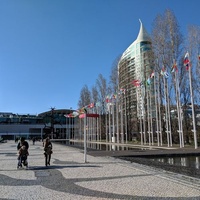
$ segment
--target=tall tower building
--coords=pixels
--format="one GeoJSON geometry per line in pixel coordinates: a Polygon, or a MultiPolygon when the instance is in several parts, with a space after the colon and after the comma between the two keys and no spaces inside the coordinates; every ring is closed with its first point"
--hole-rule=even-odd
{"type": "MultiPolygon", "coordinates": [[[[122,55],[118,65],[119,84],[119,88],[125,90],[125,94],[123,95],[122,100],[123,101],[122,106],[123,111],[126,115],[128,137],[130,137],[133,132],[138,132],[139,128],[139,119],[143,118],[144,122],[147,117],[147,112],[146,114],[147,106],[147,90],[152,91],[148,94],[153,94],[153,83],[150,87],[146,85],[146,82],[150,76],[153,70],[153,61],[152,50],[151,39],[140,20],[140,30],[137,39],[126,49],[122,55]],[[135,81],[135,85],[132,83],[135,81]]],[[[153,102],[153,95],[150,95],[153,102]]]]}

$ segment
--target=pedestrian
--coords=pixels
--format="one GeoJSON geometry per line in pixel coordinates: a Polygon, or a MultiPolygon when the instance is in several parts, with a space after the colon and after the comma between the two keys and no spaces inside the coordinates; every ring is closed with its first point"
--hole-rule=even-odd
{"type": "Polygon", "coordinates": [[[25,137],[21,137],[20,140],[20,141],[17,146],[17,150],[19,150],[24,144],[27,150],[29,149],[29,145],[27,141],[26,142],[25,137]]]}
{"type": "Polygon", "coordinates": [[[27,158],[29,155],[28,149],[27,149],[25,145],[22,145],[18,152],[19,156],[18,157],[18,164],[17,168],[22,167],[22,162],[24,166],[28,167],[28,163],[27,158]]]}
{"type": "Polygon", "coordinates": [[[32,138],[33,144],[34,146],[35,144],[36,138],[34,137],[32,138]]]}
{"type": "Polygon", "coordinates": [[[51,155],[53,153],[52,148],[53,148],[52,143],[51,143],[49,138],[46,138],[45,142],[44,143],[44,149],[45,153],[44,151],[45,158],[47,159],[46,166],[47,164],[50,165],[51,155]]]}

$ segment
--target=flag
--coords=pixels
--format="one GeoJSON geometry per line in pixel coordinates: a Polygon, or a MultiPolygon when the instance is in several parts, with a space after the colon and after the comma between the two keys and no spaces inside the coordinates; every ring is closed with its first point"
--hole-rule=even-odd
{"type": "Polygon", "coordinates": [[[92,108],[96,105],[94,103],[90,103],[88,106],[88,108],[92,108]]]}
{"type": "Polygon", "coordinates": [[[121,94],[125,94],[126,89],[122,88],[120,88],[120,92],[121,94]]]}
{"type": "Polygon", "coordinates": [[[72,113],[73,117],[76,117],[80,114],[76,111],[75,111],[72,113]]]}
{"type": "Polygon", "coordinates": [[[171,68],[171,73],[175,72],[176,71],[177,73],[178,69],[175,61],[171,68]]]}
{"type": "Polygon", "coordinates": [[[163,76],[164,76],[165,71],[164,66],[161,70],[160,74],[163,76]]]}
{"type": "Polygon", "coordinates": [[[167,77],[168,79],[169,75],[166,71],[164,67],[160,70],[162,71],[160,72],[163,77],[164,75],[166,79],[167,77]]]}
{"type": "Polygon", "coordinates": [[[165,70],[164,76],[165,74],[165,78],[168,78],[169,76],[169,75],[165,70]]]}
{"type": "Polygon", "coordinates": [[[68,118],[74,117],[73,114],[74,113],[72,113],[64,115],[67,119],[68,118]]]}
{"type": "Polygon", "coordinates": [[[112,99],[116,99],[117,98],[117,94],[113,94],[112,97],[112,99]]]}
{"type": "Polygon", "coordinates": [[[188,51],[185,55],[184,60],[184,65],[186,68],[186,70],[189,70],[190,64],[189,55],[188,51]]]}
{"type": "Polygon", "coordinates": [[[153,78],[155,76],[154,71],[150,74],[150,78],[153,78]]]}
{"type": "Polygon", "coordinates": [[[101,107],[101,102],[97,102],[96,105],[96,107],[101,107]]]}
{"type": "Polygon", "coordinates": [[[140,81],[139,80],[136,80],[132,81],[132,83],[135,87],[139,87],[140,85],[140,81]]]}
{"type": "Polygon", "coordinates": [[[87,109],[84,107],[76,111],[80,113],[78,114],[82,114],[87,113],[87,109]]]}
{"type": "Polygon", "coordinates": [[[147,85],[150,85],[151,84],[151,80],[150,77],[149,77],[146,82],[147,85]]]}
{"type": "Polygon", "coordinates": [[[142,81],[141,80],[140,85],[141,88],[144,87],[145,80],[144,82],[142,81]]]}
{"type": "Polygon", "coordinates": [[[111,101],[109,94],[107,97],[106,95],[106,100],[105,98],[106,103],[112,102],[111,101]]]}

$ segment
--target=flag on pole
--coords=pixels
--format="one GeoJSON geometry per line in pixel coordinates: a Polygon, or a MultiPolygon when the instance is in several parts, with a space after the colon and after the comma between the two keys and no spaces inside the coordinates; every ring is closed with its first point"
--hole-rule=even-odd
{"type": "Polygon", "coordinates": [[[92,108],[96,106],[95,105],[94,103],[90,103],[88,106],[88,108],[92,108]]]}
{"type": "Polygon", "coordinates": [[[150,74],[150,78],[153,78],[155,76],[154,71],[150,74]]]}
{"type": "Polygon", "coordinates": [[[151,84],[151,80],[150,77],[149,77],[146,82],[147,85],[150,85],[151,84]]]}
{"type": "Polygon", "coordinates": [[[76,111],[80,113],[78,114],[82,114],[87,113],[87,111],[86,107],[84,107],[76,111]]]}
{"type": "Polygon", "coordinates": [[[132,83],[135,87],[139,87],[140,85],[140,81],[138,80],[133,80],[132,83]]]}
{"type": "Polygon", "coordinates": [[[111,101],[111,99],[109,95],[107,95],[105,101],[107,102],[105,103],[110,103],[111,101]]]}
{"type": "Polygon", "coordinates": [[[160,74],[163,76],[164,76],[165,70],[164,66],[161,70],[160,74]]]}
{"type": "Polygon", "coordinates": [[[160,70],[162,71],[160,72],[163,77],[164,75],[166,79],[167,77],[168,79],[169,75],[166,71],[164,67],[160,70]]]}
{"type": "Polygon", "coordinates": [[[126,89],[122,88],[120,88],[120,93],[125,94],[126,89]]]}
{"type": "Polygon", "coordinates": [[[176,71],[177,73],[178,69],[176,63],[177,62],[174,62],[171,68],[171,73],[174,73],[176,71]]]}
{"type": "Polygon", "coordinates": [[[97,102],[96,105],[96,107],[101,107],[101,102],[97,102]]]}
{"type": "Polygon", "coordinates": [[[191,66],[189,58],[189,54],[188,51],[185,55],[184,60],[184,65],[186,68],[186,70],[189,70],[190,65],[191,66]]]}
{"type": "Polygon", "coordinates": [[[117,94],[113,94],[112,97],[112,99],[116,99],[117,98],[117,94]]]}
{"type": "Polygon", "coordinates": [[[164,76],[165,74],[165,78],[168,78],[169,76],[169,75],[165,70],[165,72],[164,76]]]}

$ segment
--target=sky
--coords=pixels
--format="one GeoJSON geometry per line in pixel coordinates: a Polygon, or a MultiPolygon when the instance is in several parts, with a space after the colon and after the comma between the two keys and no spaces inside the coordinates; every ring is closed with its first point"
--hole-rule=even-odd
{"type": "Polygon", "coordinates": [[[0,0],[0,72],[1,76],[0,93],[0,112],[9,112],[21,114],[38,114],[50,110],[52,107],[56,109],[77,109],[81,90],[86,84],[90,90],[95,84],[100,73],[108,80],[111,73],[112,66],[116,58],[123,53],[126,49],[137,37],[140,27],[139,18],[141,20],[148,33],[151,33],[153,21],[158,14],[163,14],[167,8],[173,11],[177,19],[183,34],[186,34],[187,25],[191,24],[199,26],[200,24],[199,12],[200,0],[94,0],[0,0]]]}

